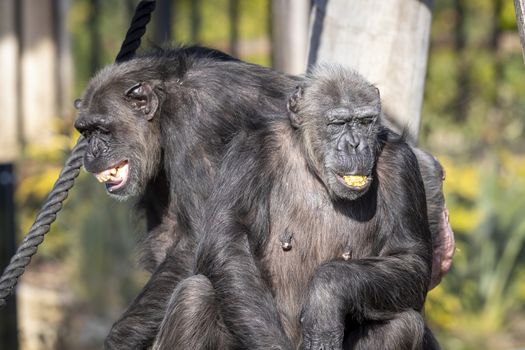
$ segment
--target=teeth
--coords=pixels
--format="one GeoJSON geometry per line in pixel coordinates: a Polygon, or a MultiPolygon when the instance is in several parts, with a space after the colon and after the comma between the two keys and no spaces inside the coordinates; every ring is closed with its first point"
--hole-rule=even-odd
{"type": "Polygon", "coordinates": [[[107,182],[109,180],[110,176],[107,174],[103,173],[101,174],[97,174],[96,177],[98,181],[102,183],[103,182],[107,182]]]}
{"type": "Polygon", "coordinates": [[[120,171],[120,168],[113,168],[113,169],[105,171],[95,175],[95,176],[100,183],[108,182],[110,180],[116,180],[120,171]]]}
{"type": "Polygon", "coordinates": [[[343,176],[343,179],[348,186],[357,187],[363,187],[368,182],[368,178],[367,176],[355,175],[345,175],[347,176],[343,176]]]}

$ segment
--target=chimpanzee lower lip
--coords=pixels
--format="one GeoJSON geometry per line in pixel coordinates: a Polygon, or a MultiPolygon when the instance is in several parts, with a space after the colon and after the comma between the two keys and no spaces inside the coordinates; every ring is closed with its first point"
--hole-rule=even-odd
{"type": "Polygon", "coordinates": [[[114,192],[119,189],[123,187],[125,184],[127,179],[116,182],[109,182],[105,183],[105,186],[108,192],[114,192]]]}
{"type": "Polygon", "coordinates": [[[129,175],[129,165],[127,159],[119,163],[113,167],[107,169],[101,172],[94,174],[98,181],[104,183],[107,191],[114,194],[118,190],[124,187],[128,179],[129,175]]]}

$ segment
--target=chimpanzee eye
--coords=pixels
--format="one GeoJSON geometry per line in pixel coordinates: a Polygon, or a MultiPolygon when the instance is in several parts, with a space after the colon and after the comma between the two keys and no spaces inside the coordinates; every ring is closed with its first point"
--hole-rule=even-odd
{"type": "Polygon", "coordinates": [[[371,116],[369,117],[365,117],[360,120],[361,124],[367,126],[371,125],[375,120],[376,119],[375,116],[371,116]]]}

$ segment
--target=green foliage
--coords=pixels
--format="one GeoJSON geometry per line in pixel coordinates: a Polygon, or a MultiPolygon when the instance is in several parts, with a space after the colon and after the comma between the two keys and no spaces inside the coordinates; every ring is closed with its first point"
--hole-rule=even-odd
{"type": "Polygon", "coordinates": [[[474,167],[467,164],[459,167],[451,164],[449,159],[444,158],[443,164],[447,167],[448,178],[445,189],[451,214],[451,223],[455,230],[458,250],[455,258],[453,270],[438,289],[430,293],[428,317],[443,334],[441,340],[447,349],[455,348],[460,342],[464,342],[459,348],[493,349],[499,345],[491,341],[495,334],[508,330],[506,326],[508,318],[516,311],[523,309],[525,278],[522,273],[523,269],[525,234],[525,221],[522,214],[525,210],[525,157],[513,155],[507,151],[490,153],[482,167],[474,167]]]}
{"type": "Polygon", "coordinates": [[[498,0],[460,0],[438,2],[435,10],[421,133],[424,146],[439,156],[447,172],[445,187],[446,197],[456,238],[457,248],[452,270],[438,287],[430,293],[427,305],[427,316],[437,332],[444,349],[494,349],[518,347],[523,344],[520,335],[523,331],[523,305],[525,293],[525,253],[523,249],[525,237],[525,160],[523,151],[525,86],[523,61],[518,47],[507,44],[519,40],[515,31],[516,26],[512,0],[501,0],[498,13],[498,0]],[[458,2],[464,9],[464,16],[460,17],[455,6],[458,2]],[[464,40],[464,46],[456,45],[458,39],[464,40]]]}
{"type": "MultiPolygon", "coordinates": [[[[196,43],[211,47],[217,48],[225,51],[229,51],[229,37],[232,24],[229,9],[229,4],[230,0],[225,0],[207,1],[203,0],[199,1],[198,14],[201,25],[197,27],[196,38],[192,37],[192,4],[198,3],[191,0],[181,0],[175,2],[172,36],[177,44],[192,44],[196,43]]],[[[238,3],[238,38],[239,42],[256,42],[261,39],[266,39],[269,32],[269,0],[260,0],[244,1],[240,0],[238,3]]],[[[269,65],[269,52],[258,52],[255,54],[251,54],[247,56],[241,56],[242,59],[255,63],[269,65]]]]}
{"type": "MultiPolygon", "coordinates": [[[[523,62],[517,39],[513,0],[442,0],[435,3],[421,133],[422,145],[438,156],[447,170],[445,190],[453,228],[456,234],[457,250],[452,270],[428,297],[427,316],[438,335],[444,349],[477,349],[516,348],[525,344],[520,334],[524,333],[525,271],[525,216],[525,137],[525,84],[523,62]],[[458,5],[463,8],[463,17],[458,11],[458,5]]],[[[110,199],[92,177],[83,173],[36,258],[35,262],[58,261],[66,265],[77,293],[91,310],[103,315],[112,314],[112,320],[144,281],[144,275],[137,272],[133,249],[137,231],[144,231],[139,219],[130,220],[130,206],[110,199]]],[[[75,68],[75,94],[80,95],[90,77],[102,66],[112,62],[119,49],[132,15],[132,7],[139,1],[99,0],[98,12],[94,11],[93,0],[73,0],[69,17],[75,68]]],[[[45,149],[27,149],[20,168],[17,204],[20,209],[18,220],[23,232],[27,231],[61,167],[64,158],[76,138],[75,134],[59,132],[69,127],[69,121],[55,125],[58,137],[45,149]]],[[[196,38],[192,36],[192,0],[176,0],[173,9],[173,44],[190,44],[195,42],[225,50],[229,49],[230,17],[227,0],[200,0],[196,38]]],[[[269,24],[269,0],[239,0],[239,40],[244,43],[268,42],[269,24]]],[[[240,58],[267,66],[271,60],[267,49],[256,49],[240,58]]],[[[146,48],[153,45],[153,22],[148,28],[142,47],[146,48]]]]}

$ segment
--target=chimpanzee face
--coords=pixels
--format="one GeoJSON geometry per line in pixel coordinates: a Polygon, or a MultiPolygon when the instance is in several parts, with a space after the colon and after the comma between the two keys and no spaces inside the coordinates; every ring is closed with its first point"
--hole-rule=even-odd
{"type": "Polygon", "coordinates": [[[75,105],[79,111],[75,126],[80,133],[86,138],[89,145],[84,158],[84,166],[87,171],[94,174],[98,181],[105,184],[108,194],[120,199],[125,199],[130,196],[141,194],[147,182],[155,176],[160,164],[161,153],[159,124],[155,117],[159,108],[159,98],[155,91],[153,82],[137,81],[113,74],[110,68],[101,72],[90,83],[82,99],[76,101],[75,105]]]}
{"type": "Polygon", "coordinates": [[[374,168],[376,140],[375,126],[380,112],[373,106],[361,106],[357,107],[345,106],[331,109],[325,112],[325,129],[326,145],[324,155],[324,172],[325,182],[338,197],[349,199],[357,198],[366,192],[372,181],[372,172],[374,168]]]}
{"type": "Polygon", "coordinates": [[[315,73],[306,80],[306,84],[298,88],[288,103],[291,112],[292,124],[301,129],[310,164],[321,179],[334,199],[338,198],[352,200],[359,198],[368,190],[373,180],[373,174],[378,146],[378,121],[381,111],[379,91],[359,76],[346,70],[341,70],[341,79],[337,81],[325,81],[317,79],[315,73]]]}

